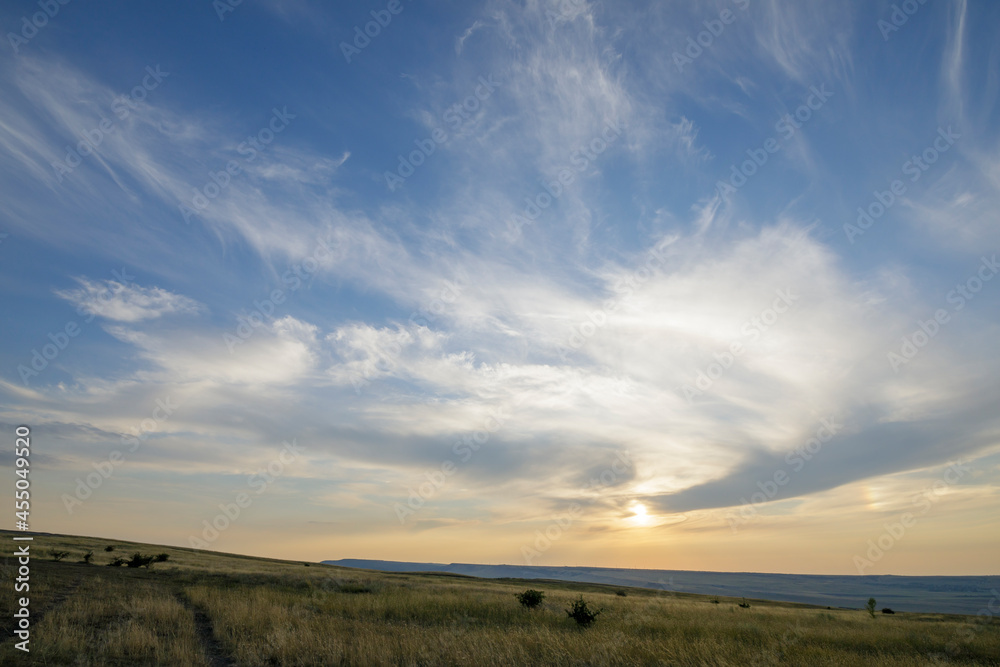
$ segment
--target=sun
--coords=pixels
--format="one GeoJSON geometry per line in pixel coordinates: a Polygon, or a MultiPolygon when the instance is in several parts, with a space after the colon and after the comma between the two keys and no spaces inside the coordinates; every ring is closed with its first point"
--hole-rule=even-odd
{"type": "Polygon", "coordinates": [[[629,516],[626,520],[633,526],[649,526],[653,521],[653,517],[649,516],[646,506],[641,503],[635,503],[629,508],[633,511],[633,515],[629,516]]]}

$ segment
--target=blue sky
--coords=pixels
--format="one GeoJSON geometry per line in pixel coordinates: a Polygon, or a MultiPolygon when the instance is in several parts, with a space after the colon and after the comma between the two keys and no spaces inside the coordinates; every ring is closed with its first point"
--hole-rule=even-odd
{"type": "Polygon", "coordinates": [[[366,2],[333,9],[319,2],[247,0],[235,6],[204,1],[98,9],[86,4],[8,3],[0,13],[6,40],[0,56],[0,279],[4,340],[0,355],[0,422],[33,428],[34,524],[39,530],[112,536],[294,558],[367,558],[803,572],[949,574],[994,573],[1000,462],[997,371],[1000,172],[998,115],[1000,7],[988,2],[555,2],[366,2]]]}

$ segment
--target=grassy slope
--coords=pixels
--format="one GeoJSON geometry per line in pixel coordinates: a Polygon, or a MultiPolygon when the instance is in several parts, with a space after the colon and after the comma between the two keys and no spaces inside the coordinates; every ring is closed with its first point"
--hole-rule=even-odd
{"type": "MultiPolygon", "coordinates": [[[[35,537],[31,568],[32,654],[15,651],[9,638],[0,647],[0,664],[77,665],[517,665],[842,665],[899,666],[941,664],[930,657],[952,643],[960,650],[949,659],[955,665],[1000,665],[1000,622],[982,626],[970,617],[936,614],[901,614],[871,618],[862,611],[829,610],[802,604],[753,601],[751,609],[738,608],[732,598],[713,605],[709,596],[627,588],[627,596],[616,595],[619,587],[544,580],[488,580],[454,575],[382,573],[124,542],[115,540],[54,535],[35,537]],[[135,551],[171,554],[168,562],[154,565],[152,570],[101,567],[116,555],[127,556],[135,551]],[[563,610],[580,594],[604,612],[590,629],[578,630],[563,610]],[[543,590],[547,596],[541,609],[522,610],[512,595],[528,587],[543,590]],[[61,563],[46,557],[49,549],[71,552],[61,563]],[[95,553],[93,566],[77,562],[91,549],[95,553]],[[117,546],[113,554],[102,550],[109,544],[117,546]]],[[[16,565],[7,557],[2,568],[5,594],[0,597],[5,637],[10,637],[16,565]]],[[[10,546],[9,532],[0,531],[10,546]]]]}

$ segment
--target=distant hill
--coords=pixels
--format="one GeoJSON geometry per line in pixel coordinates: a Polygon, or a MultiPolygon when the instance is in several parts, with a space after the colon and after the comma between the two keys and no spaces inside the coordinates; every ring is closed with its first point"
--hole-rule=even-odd
{"type": "Polygon", "coordinates": [[[337,566],[391,572],[443,572],[487,578],[549,579],[639,587],[702,594],[777,600],[856,609],[862,608],[869,597],[876,597],[879,607],[886,606],[898,611],[975,614],[986,606],[1000,588],[1000,576],[936,576],[932,577],[879,575],[852,576],[848,575],[807,575],[760,573],[737,573],[586,567],[557,567],[453,563],[449,564],[352,559],[322,561],[337,566]]]}

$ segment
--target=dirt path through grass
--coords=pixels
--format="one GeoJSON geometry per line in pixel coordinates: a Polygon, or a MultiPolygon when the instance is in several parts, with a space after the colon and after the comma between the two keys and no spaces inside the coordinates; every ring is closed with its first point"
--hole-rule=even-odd
{"type": "Polygon", "coordinates": [[[198,636],[207,660],[212,667],[235,667],[236,663],[228,655],[221,644],[214,636],[213,625],[211,620],[205,612],[191,603],[181,592],[175,590],[175,596],[188,612],[192,614],[198,636]]]}

